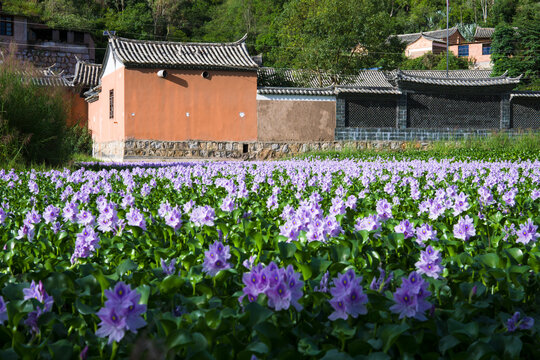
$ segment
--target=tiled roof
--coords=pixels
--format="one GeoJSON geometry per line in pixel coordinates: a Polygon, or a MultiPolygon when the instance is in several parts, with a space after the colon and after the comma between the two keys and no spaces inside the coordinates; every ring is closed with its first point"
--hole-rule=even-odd
{"type": "Polygon", "coordinates": [[[114,53],[126,66],[143,67],[190,68],[235,69],[253,70],[259,66],[252,60],[248,53],[245,43],[246,35],[241,39],[232,43],[192,43],[170,42],[139,40],[134,40],[117,37],[111,37],[108,44],[114,53]]]}
{"type": "Polygon", "coordinates": [[[484,28],[477,26],[475,32],[474,39],[492,38],[494,32],[494,28],[484,28]]]}
{"type": "Polygon", "coordinates": [[[442,71],[437,77],[433,76],[417,75],[397,70],[393,76],[393,80],[398,83],[401,82],[408,82],[426,84],[448,86],[487,86],[498,85],[519,84],[521,76],[516,78],[512,78],[508,77],[504,74],[498,77],[480,77],[474,76],[476,71],[471,69],[469,73],[462,71],[459,73],[454,73],[451,77],[449,71],[449,77],[445,77],[446,71],[442,71]]]}
{"type": "Polygon", "coordinates": [[[101,85],[97,85],[84,93],[85,99],[88,103],[91,103],[97,101],[99,98],[99,94],[101,91],[101,85]]]}
{"type": "Polygon", "coordinates": [[[62,87],[71,87],[72,85],[70,81],[61,73],[57,73],[53,72],[49,67],[44,69],[36,69],[17,71],[21,76],[24,79],[31,82],[35,85],[39,86],[62,87]]]}
{"type": "MultiPolygon", "coordinates": [[[[491,70],[449,70],[448,75],[449,78],[464,79],[478,79],[489,78],[491,74],[491,70]]],[[[406,75],[434,78],[446,78],[446,70],[394,70],[388,74],[390,79],[393,79],[398,72],[400,72],[406,75]]]]}
{"type": "MultiPolygon", "coordinates": [[[[416,33],[404,34],[395,35],[398,39],[407,44],[409,44],[415,41],[423,35],[427,37],[440,40],[442,39],[446,39],[446,33],[447,33],[446,29],[441,29],[443,30],[438,30],[423,32],[416,33]]],[[[448,36],[452,36],[456,31],[458,31],[457,27],[453,27],[448,29],[448,36]]]]}
{"type": "Polygon", "coordinates": [[[334,96],[334,87],[318,88],[305,88],[283,87],[262,87],[257,89],[257,93],[263,95],[299,95],[322,96],[334,96]]]}
{"type": "Polygon", "coordinates": [[[346,93],[354,93],[377,94],[401,94],[400,90],[394,87],[386,88],[363,87],[361,86],[335,86],[335,94],[346,93]]]}
{"type": "Polygon", "coordinates": [[[85,87],[92,87],[96,86],[99,82],[99,77],[102,66],[99,64],[95,64],[84,61],[78,59],[75,68],[75,73],[72,80],[73,85],[82,85],[85,87]]]}
{"type": "Polygon", "coordinates": [[[531,97],[540,98],[540,91],[513,91],[510,96],[511,98],[518,97],[531,97]]]}

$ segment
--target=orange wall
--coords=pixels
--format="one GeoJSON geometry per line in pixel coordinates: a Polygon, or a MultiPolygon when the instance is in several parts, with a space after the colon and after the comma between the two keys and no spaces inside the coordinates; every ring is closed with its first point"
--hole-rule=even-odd
{"type": "Polygon", "coordinates": [[[161,78],[157,76],[158,69],[125,69],[125,138],[172,141],[193,140],[244,141],[257,139],[257,105],[256,100],[257,76],[255,71],[223,71],[207,70],[211,77],[207,80],[201,76],[202,70],[167,70],[167,78],[161,78]]]}
{"type": "Polygon", "coordinates": [[[89,103],[88,112],[88,127],[91,131],[94,142],[98,142],[121,141],[125,139],[124,122],[124,68],[120,68],[115,71],[107,75],[102,77],[102,88],[99,94],[99,100],[89,103]],[[109,91],[114,88],[114,119],[109,119],[109,91]]]}
{"type": "Polygon", "coordinates": [[[405,50],[405,56],[409,58],[416,58],[421,56],[428,52],[432,51],[433,47],[433,41],[420,37],[419,39],[412,43],[407,46],[405,50]]]}
{"type": "Polygon", "coordinates": [[[63,95],[65,103],[68,104],[70,110],[68,115],[67,124],[68,126],[72,126],[78,124],[86,128],[88,116],[88,105],[84,99],[77,93],[68,89],[63,95]]]}

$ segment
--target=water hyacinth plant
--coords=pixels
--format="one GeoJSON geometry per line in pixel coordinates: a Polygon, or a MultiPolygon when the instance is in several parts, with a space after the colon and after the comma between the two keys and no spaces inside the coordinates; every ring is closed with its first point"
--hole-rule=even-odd
{"type": "Polygon", "coordinates": [[[538,245],[540,218],[540,161],[378,160],[299,160],[264,162],[203,162],[152,164],[113,164],[109,167],[17,172],[0,169],[0,358],[132,358],[202,359],[361,358],[469,358],[539,358],[540,251],[538,245]]]}

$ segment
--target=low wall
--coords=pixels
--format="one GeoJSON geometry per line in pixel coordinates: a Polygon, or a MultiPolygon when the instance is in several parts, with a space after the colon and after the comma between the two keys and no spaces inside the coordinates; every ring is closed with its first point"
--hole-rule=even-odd
{"type": "MultiPolygon", "coordinates": [[[[494,129],[419,129],[407,128],[403,129],[387,128],[364,128],[342,127],[336,129],[335,140],[356,141],[432,141],[443,140],[462,139],[474,137],[483,137],[491,135],[498,131],[494,129]]],[[[511,136],[518,136],[523,133],[526,129],[508,129],[503,132],[511,136]]]]}
{"type": "Polygon", "coordinates": [[[95,142],[94,140],[92,155],[93,157],[101,160],[120,161],[124,160],[125,142],[121,141],[101,142],[95,142]]]}

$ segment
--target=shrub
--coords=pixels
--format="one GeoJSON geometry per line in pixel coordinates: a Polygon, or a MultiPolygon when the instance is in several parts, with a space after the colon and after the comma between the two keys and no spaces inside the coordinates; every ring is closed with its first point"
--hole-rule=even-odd
{"type": "MultiPolygon", "coordinates": [[[[35,85],[31,79],[40,74],[29,64],[20,63],[13,55],[8,55],[0,67],[0,106],[3,112],[2,116],[7,122],[9,128],[19,133],[28,140],[22,150],[22,154],[26,162],[43,163],[54,165],[63,163],[69,156],[68,149],[64,141],[66,126],[67,111],[60,92],[53,88],[35,85]]],[[[11,54],[15,52],[11,50],[11,54]]]]}

